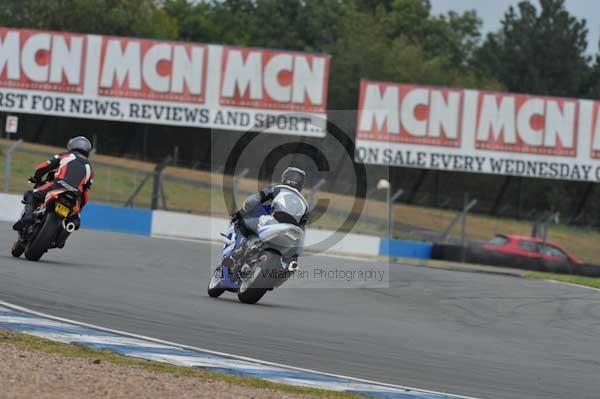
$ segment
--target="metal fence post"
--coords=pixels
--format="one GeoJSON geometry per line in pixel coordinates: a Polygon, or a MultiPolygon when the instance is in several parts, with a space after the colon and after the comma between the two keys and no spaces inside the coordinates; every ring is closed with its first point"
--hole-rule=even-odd
{"type": "Polygon", "coordinates": [[[23,143],[23,139],[19,139],[19,140],[9,146],[6,153],[5,164],[4,182],[3,187],[3,192],[8,194],[9,190],[9,183],[10,177],[12,173],[12,160],[14,151],[23,143]]]}
{"type": "Polygon", "coordinates": [[[249,168],[245,168],[237,175],[233,174],[232,177],[232,191],[231,195],[234,202],[235,206],[239,208],[241,205],[238,204],[238,193],[237,195],[239,182],[250,173],[250,169],[249,168]]]}
{"type": "Polygon", "coordinates": [[[466,231],[467,215],[470,210],[477,204],[477,199],[473,199],[473,200],[469,202],[469,194],[465,192],[464,200],[464,204],[462,213],[461,218],[461,246],[462,250],[461,257],[463,264],[466,260],[466,231]]]}
{"type": "Polygon", "coordinates": [[[386,238],[391,241],[392,230],[391,211],[391,184],[389,180],[385,179],[380,179],[377,184],[377,190],[386,190],[386,227],[387,231],[386,238]]]}
{"type": "Polygon", "coordinates": [[[387,190],[386,191],[386,212],[388,221],[387,224],[387,239],[390,240],[392,239],[393,233],[392,234],[393,226],[392,206],[391,201],[391,186],[388,186],[387,190]]]}
{"type": "MultiPolygon", "coordinates": [[[[162,180],[162,173],[167,166],[171,163],[172,159],[171,155],[168,155],[161,163],[156,165],[153,171],[147,174],[142,181],[136,188],[124,205],[126,207],[133,207],[135,199],[150,178],[153,177],[153,183],[151,201],[151,209],[154,210],[158,209],[158,202],[161,194],[162,180]]],[[[166,197],[163,190],[162,201],[163,199],[163,205],[166,209],[166,197]]]]}
{"type": "MultiPolygon", "coordinates": [[[[466,241],[466,224],[467,220],[466,215],[466,210],[468,205],[469,195],[468,193],[465,193],[464,197],[463,210],[461,220],[461,245],[463,248],[463,254],[466,241]]],[[[464,261],[464,255],[463,257],[463,263],[464,261]]]]}
{"type": "MultiPolygon", "coordinates": [[[[388,212],[389,224],[388,229],[389,227],[388,235],[390,239],[392,239],[395,228],[393,213],[393,208],[394,204],[399,197],[403,195],[404,191],[403,189],[398,189],[388,200],[388,212]]],[[[391,186],[389,191],[388,189],[388,197],[391,193],[391,186]]]]}
{"type": "Polygon", "coordinates": [[[310,189],[310,190],[306,196],[306,199],[309,205],[310,212],[311,211],[312,211],[317,207],[317,203],[314,201],[316,194],[321,187],[326,183],[326,179],[322,178],[310,189]]]}
{"type": "MultiPolygon", "coordinates": [[[[173,159],[171,155],[168,155],[162,163],[157,164],[154,170],[153,175],[153,182],[151,202],[151,209],[154,210],[158,209],[158,204],[161,193],[162,178],[162,174],[165,168],[171,163],[173,159]]],[[[163,201],[166,202],[164,195],[163,197],[163,201]]],[[[166,204],[164,204],[166,208],[166,204]]]]}

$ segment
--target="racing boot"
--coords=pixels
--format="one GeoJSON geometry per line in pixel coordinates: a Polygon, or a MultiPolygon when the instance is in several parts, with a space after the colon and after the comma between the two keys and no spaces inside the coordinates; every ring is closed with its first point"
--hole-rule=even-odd
{"type": "Polygon", "coordinates": [[[23,215],[20,220],[16,222],[13,226],[13,230],[17,231],[21,231],[30,225],[33,221],[33,213],[35,209],[35,203],[34,198],[33,191],[28,191],[24,194],[22,202],[24,205],[24,211],[23,215]]]}
{"type": "Polygon", "coordinates": [[[250,257],[254,257],[258,255],[261,251],[263,246],[263,242],[259,240],[260,241],[256,241],[253,245],[248,248],[247,252],[247,256],[250,257]]]}
{"type": "Polygon", "coordinates": [[[233,251],[231,255],[236,265],[241,261],[246,252],[247,248],[247,239],[243,237],[240,241],[239,245],[233,251]]]}

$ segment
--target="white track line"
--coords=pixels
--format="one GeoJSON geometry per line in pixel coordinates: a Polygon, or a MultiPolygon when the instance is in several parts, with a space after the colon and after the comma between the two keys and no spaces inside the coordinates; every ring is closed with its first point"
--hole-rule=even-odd
{"type": "Polygon", "coordinates": [[[600,292],[600,288],[591,287],[583,285],[572,283],[557,280],[547,279],[542,279],[539,281],[545,281],[551,283],[564,285],[572,287],[600,292]]]}
{"type": "Polygon", "coordinates": [[[87,323],[80,322],[69,319],[50,315],[27,308],[9,303],[4,301],[0,301],[0,305],[13,310],[31,314],[49,319],[71,324],[78,326],[90,328],[102,331],[165,345],[169,345],[183,349],[187,349],[238,360],[250,362],[267,366],[283,368],[289,370],[316,374],[324,376],[339,378],[361,383],[377,385],[390,388],[420,392],[437,395],[445,395],[451,398],[456,397],[462,399],[478,399],[473,397],[433,391],[410,387],[378,382],[370,380],[351,377],[309,369],[290,366],[278,363],[263,361],[258,359],[230,354],[193,346],[185,345],[142,335],[107,328],[87,323]]]}

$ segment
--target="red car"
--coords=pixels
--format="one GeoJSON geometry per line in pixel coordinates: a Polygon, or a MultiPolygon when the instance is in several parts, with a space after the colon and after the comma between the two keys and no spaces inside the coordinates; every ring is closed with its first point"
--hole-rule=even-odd
{"type": "Polygon", "coordinates": [[[499,234],[487,243],[483,244],[483,248],[487,251],[502,255],[520,256],[532,260],[536,260],[555,263],[568,263],[578,265],[583,263],[575,257],[571,255],[558,245],[537,238],[524,236],[499,234]]]}

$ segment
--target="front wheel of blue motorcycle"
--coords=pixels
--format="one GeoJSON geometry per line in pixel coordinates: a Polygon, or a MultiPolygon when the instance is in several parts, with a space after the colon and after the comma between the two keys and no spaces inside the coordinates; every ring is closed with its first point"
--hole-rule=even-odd
{"type": "Polygon", "coordinates": [[[221,281],[221,268],[219,267],[212,272],[210,281],[207,288],[207,292],[209,296],[213,298],[217,298],[225,292],[225,288],[222,288],[221,281]]]}

